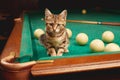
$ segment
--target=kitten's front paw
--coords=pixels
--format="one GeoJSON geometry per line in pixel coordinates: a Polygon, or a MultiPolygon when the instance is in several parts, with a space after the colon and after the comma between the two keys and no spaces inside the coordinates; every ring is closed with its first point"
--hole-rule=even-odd
{"type": "Polygon", "coordinates": [[[49,50],[48,48],[48,55],[52,56],[56,56],[56,52],[54,48],[50,48],[49,50]]]}
{"type": "Polygon", "coordinates": [[[70,51],[68,49],[64,49],[64,52],[67,53],[70,51]]]}
{"type": "Polygon", "coordinates": [[[51,53],[50,56],[57,56],[56,53],[51,53]]]}
{"type": "Polygon", "coordinates": [[[59,49],[57,53],[57,56],[62,56],[64,51],[64,49],[59,49]]]}

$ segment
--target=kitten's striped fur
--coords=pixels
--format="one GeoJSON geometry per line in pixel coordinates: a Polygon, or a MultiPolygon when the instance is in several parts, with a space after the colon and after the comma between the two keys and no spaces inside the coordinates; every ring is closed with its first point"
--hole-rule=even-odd
{"type": "Polygon", "coordinates": [[[53,14],[47,9],[45,9],[45,15],[46,29],[46,33],[41,36],[40,39],[41,43],[47,48],[48,52],[49,55],[54,56],[63,56],[61,55],[65,52],[66,52],[70,51],[68,50],[69,40],[67,32],[65,27],[66,25],[67,10],[63,10],[61,13],[56,15],[57,14],[53,14]]]}

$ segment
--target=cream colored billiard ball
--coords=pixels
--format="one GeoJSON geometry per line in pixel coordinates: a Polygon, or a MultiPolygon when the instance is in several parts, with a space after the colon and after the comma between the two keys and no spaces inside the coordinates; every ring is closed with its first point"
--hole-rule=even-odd
{"type": "Polygon", "coordinates": [[[88,40],[88,35],[84,33],[79,33],[76,37],[76,41],[79,45],[83,45],[87,44],[88,40]]]}
{"type": "Polygon", "coordinates": [[[114,33],[111,31],[105,31],[102,35],[102,39],[104,42],[108,42],[108,43],[113,41],[114,39],[114,33]]]}
{"type": "Polygon", "coordinates": [[[104,42],[103,41],[99,39],[94,39],[96,40],[91,41],[90,45],[90,49],[94,52],[100,52],[104,51],[105,45],[104,47],[104,42]]]}
{"type": "Polygon", "coordinates": [[[72,31],[68,28],[66,28],[68,35],[69,38],[73,37],[72,36],[72,31]]]}
{"type": "Polygon", "coordinates": [[[82,9],[82,14],[86,14],[87,12],[87,10],[86,9],[82,9]]]}
{"type": "Polygon", "coordinates": [[[108,44],[107,44],[104,50],[105,52],[114,51],[120,51],[120,48],[118,44],[114,43],[110,43],[108,44]]]}
{"type": "Polygon", "coordinates": [[[41,35],[45,33],[42,29],[36,29],[34,32],[34,36],[38,39],[39,39],[41,35]]]}

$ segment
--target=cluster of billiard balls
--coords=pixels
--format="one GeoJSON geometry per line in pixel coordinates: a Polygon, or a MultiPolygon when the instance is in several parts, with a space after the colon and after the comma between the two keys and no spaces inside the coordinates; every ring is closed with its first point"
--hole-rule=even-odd
{"type": "MultiPolygon", "coordinates": [[[[102,33],[102,40],[100,39],[95,39],[90,42],[90,48],[92,52],[104,52],[102,51],[106,52],[115,51],[120,51],[120,48],[118,44],[114,43],[113,44],[114,37],[114,33],[111,31],[106,31],[102,33]],[[105,46],[104,42],[108,44],[105,46]]],[[[88,35],[85,33],[79,33],[79,35],[78,33],[76,37],[75,40],[76,38],[76,43],[80,45],[81,46],[83,46],[87,44],[89,39],[88,35]]],[[[37,39],[38,38],[43,34],[46,33],[41,29],[37,29],[34,31],[34,35],[37,39]]],[[[70,29],[66,28],[67,34],[68,32],[68,37],[71,38],[72,36],[72,31],[70,29]]]]}
{"type": "MultiPolygon", "coordinates": [[[[115,51],[120,51],[120,48],[118,44],[114,43],[113,44],[114,37],[114,33],[111,31],[106,31],[102,33],[102,40],[100,39],[95,39],[90,42],[90,48],[92,52],[104,52],[102,51],[106,52],[115,51]],[[104,42],[108,44],[105,46],[104,42]]],[[[88,41],[88,37],[87,34],[83,33],[79,33],[76,37],[76,42],[80,45],[86,45],[88,41]]]]}

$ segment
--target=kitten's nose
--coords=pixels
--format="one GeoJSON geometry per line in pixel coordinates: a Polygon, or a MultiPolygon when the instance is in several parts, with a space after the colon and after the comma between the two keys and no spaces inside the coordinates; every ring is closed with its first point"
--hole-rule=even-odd
{"type": "Polygon", "coordinates": [[[54,28],[54,32],[57,28],[57,25],[54,25],[53,30],[54,28]]]}

